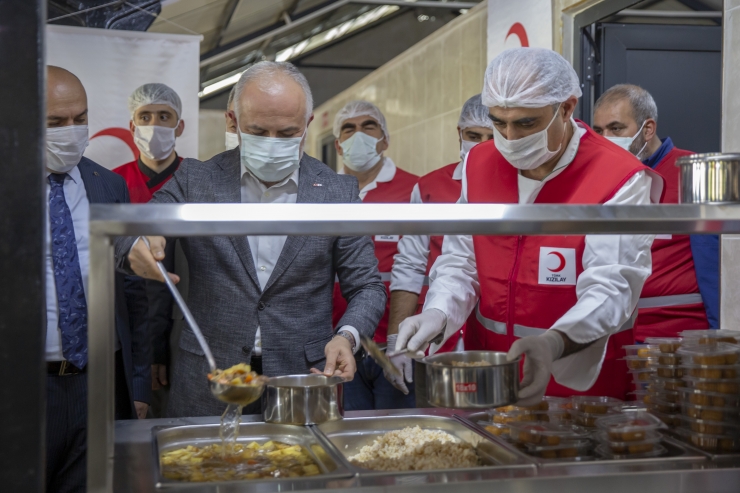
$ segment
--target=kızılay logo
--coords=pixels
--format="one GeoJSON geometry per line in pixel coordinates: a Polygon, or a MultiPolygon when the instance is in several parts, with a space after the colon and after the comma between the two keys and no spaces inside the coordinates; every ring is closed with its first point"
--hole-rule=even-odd
{"type": "Polygon", "coordinates": [[[455,390],[456,392],[465,393],[473,393],[477,392],[477,383],[473,382],[469,382],[471,383],[456,383],[455,386],[455,390]]]}
{"type": "Polygon", "coordinates": [[[576,250],[573,248],[544,247],[540,247],[539,264],[538,283],[546,285],[576,285],[576,250]]]}

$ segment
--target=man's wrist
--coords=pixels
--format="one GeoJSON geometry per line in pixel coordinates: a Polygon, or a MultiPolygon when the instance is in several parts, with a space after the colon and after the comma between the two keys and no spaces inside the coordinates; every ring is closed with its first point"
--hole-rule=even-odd
{"type": "Polygon", "coordinates": [[[566,356],[565,351],[565,341],[568,337],[564,334],[556,330],[548,330],[543,336],[550,339],[553,342],[549,345],[552,352],[553,360],[554,362],[562,357],[566,356]]]}
{"type": "Polygon", "coordinates": [[[342,332],[346,332],[353,337],[352,339],[346,338],[350,343],[353,354],[356,354],[361,348],[359,331],[351,325],[345,325],[340,325],[337,331],[337,335],[342,332]]]}
{"type": "Polygon", "coordinates": [[[346,339],[350,345],[350,349],[354,351],[355,345],[356,347],[356,342],[354,336],[349,331],[345,330],[340,330],[335,334],[334,338],[340,337],[346,339]]]}

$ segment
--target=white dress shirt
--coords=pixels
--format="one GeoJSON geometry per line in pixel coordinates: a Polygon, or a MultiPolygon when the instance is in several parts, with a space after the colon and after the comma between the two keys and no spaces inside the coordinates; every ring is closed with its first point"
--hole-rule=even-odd
{"type": "MultiPolygon", "coordinates": [[[[87,300],[88,286],[89,260],[89,204],[84,183],[78,168],[74,167],[68,174],[63,183],[64,196],[71,213],[81,272],[84,292],[87,300]]],[[[45,218],[45,260],[46,282],[46,307],[47,329],[45,351],[46,361],[64,361],[61,338],[61,332],[58,326],[58,304],[52,254],[51,233],[48,209],[45,218]]],[[[50,174],[47,170],[45,179],[46,199],[48,205],[50,187],[48,178],[50,174]]],[[[115,342],[119,345],[117,337],[115,342]]]]}
{"type": "MultiPolygon", "coordinates": [[[[423,287],[430,250],[430,235],[404,235],[398,243],[398,252],[394,257],[391,279],[390,291],[400,290],[420,294],[423,287]]],[[[417,183],[412,190],[410,203],[415,204],[423,204],[419,187],[417,183]]],[[[463,172],[463,163],[460,161],[453,172],[452,179],[458,181],[462,180],[463,172]]]]}
{"type": "MultiPolygon", "coordinates": [[[[642,287],[652,270],[650,249],[654,235],[586,235],[582,263],[584,270],[576,281],[577,303],[550,327],[561,331],[577,344],[598,341],[586,349],[554,362],[553,376],[561,384],[577,390],[587,390],[598,377],[605,352],[608,335],[615,333],[628,321],[636,307],[642,287]]],[[[480,290],[472,236],[445,236],[442,253],[433,266],[430,276],[434,281],[427,294],[424,310],[435,308],[447,314],[446,337],[457,331],[475,307],[480,295],[480,290]]],[[[573,161],[585,130],[572,121],[574,135],[554,172],[542,181],[532,180],[519,175],[518,186],[520,204],[532,204],[545,183],[559,174],[573,161]]],[[[652,177],[643,171],[639,171],[605,205],[648,205],[651,201],[652,177]]],[[[467,181],[463,172],[462,194],[459,203],[467,203],[467,181]]]]}
{"type": "MultiPolygon", "coordinates": [[[[241,203],[290,203],[295,204],[297,200],[298,188],[299,170],[295,170],[289,177],[279,183],[268,188],[242,165],[241,188],[241,203]]],[[[261,289],[265,287],[276,265],[288,236],[277,236],[257,235],[247,237],[261,289]]],[[[350,332],[356,341],[352,351],[357,351],[360,346],[359,332],[352,326],[343,326],[340,330],[350,332]]],[[[262,355],[261,342],[261,331],[258,326],[255,336],[254,355],[262,355]]]]}

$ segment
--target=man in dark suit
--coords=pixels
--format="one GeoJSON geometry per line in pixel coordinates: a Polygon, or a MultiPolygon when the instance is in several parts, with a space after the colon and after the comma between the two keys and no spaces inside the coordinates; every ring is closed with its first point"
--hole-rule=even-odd
{"type": "MultiPolygon", "coordinates": [[[[245,236],[239,237],[188,237],[180,239],[190,270],[189,306],[210,346],[220,369],[247,361],[259,372],[269,376],[307,373],[322,367],[325,374],[354,378],[361,334],[372,337],[386,304],[386,291],[379,274],[371,240],[367,237],[285,236],[245,236]],[[349,307],[335,328],[332,324],[332,294],[335,275],[349,307]]],[[[357,178],[337,174],[326,165],[302,153],[305,134],[312,117],[312,97],[306,78],[290,63],[260,62],[243,73],[235,91],[234,117],[238,123],[240,146],[203,162],[186,158],[171,180],[153,197],[151,203],[360,203],[357,178]]],[[[168,410],[170,416],[217,415],[225,406],[211,395],[206,377],[209,367],[191,330],[182,331],[177,359],[170,377],[172,385],[168,410]]],[[[147,278],[161,279],[154,260],[164,258],[165,238],[149,236],[150,248],[134,238],[120,238],[115,247],[120,266],[147,278]]],[[[244,413],[262,411],[257,402],[244,413]]]]}
{"type": "MultiPolygon", "coordinates": [[[[46,239],[46,301],[47,329],[45,346],[47,366],[47,492],[85,492],[86,466],[87,387],[87,281],[89,265],[88,231],[89,203],[127,203],[129,199],[125,181],[120,177],[82,156],[88,141],[86,92],[78,78],[60,67],[49,66],[47,85],[47,188],[49,208],[46,239]]],[[[147,322],[147,306],[142,279],[116,275],[116,410],[116,419],[145,418],[151,391],[150,358],[150,343],[147,322]]]]}

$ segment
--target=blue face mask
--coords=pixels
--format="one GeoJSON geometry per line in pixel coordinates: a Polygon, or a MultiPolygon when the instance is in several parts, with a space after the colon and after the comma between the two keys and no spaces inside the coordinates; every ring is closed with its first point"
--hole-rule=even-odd
{"type": "Polygon", "coordinates": [[[380,161],[381,156],[377,151],[377,143],[381,140],[373,137],[363,132],[358,131],[346,140],[340,143],[343,152],[342,156],[343,162],[347,167],[356,172],[365,172],[369,170],[380,161]]]}
{"type": "Polygon", "coordinates": [[[302,153],[302,144],[305,133],[299,137],[291,138],[278,138],[257,136],[240,132],[240,153],[242,165],[261,181],[268,183],[274,183],[282,181],[298,169],[302,153]]]}
{"type": "MultiPolygon", "coordinates": [[[[631,137],[606,137],[606,138],[620,147],[621,147],[631,153],[631,148],[633,143],[641,133],[645,125],[646,121],[644,121],[637,133],[631,137]]],[[[647,140],[642,147],[635,155],[639,159],[640,153],[641,155],[647,144],[647,140]]]]}

